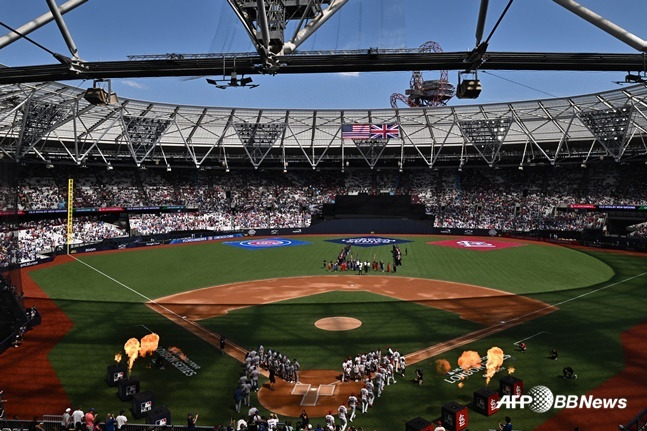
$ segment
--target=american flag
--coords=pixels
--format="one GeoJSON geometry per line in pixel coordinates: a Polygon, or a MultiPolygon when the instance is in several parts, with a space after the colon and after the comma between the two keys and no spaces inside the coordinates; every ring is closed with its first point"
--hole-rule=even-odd
{"type": "Polygon", "coordinates": [[[396,139],[400,137],[399,124],[371,124],[370,137],[372,139],[387,139],[392,138],[396,139]]]}
{"type": "Polygon", "coordinates": [[[342,127],[342,139],[369,139],[370,133],[371,125],[367,124],[343,124],[342,127]]]}

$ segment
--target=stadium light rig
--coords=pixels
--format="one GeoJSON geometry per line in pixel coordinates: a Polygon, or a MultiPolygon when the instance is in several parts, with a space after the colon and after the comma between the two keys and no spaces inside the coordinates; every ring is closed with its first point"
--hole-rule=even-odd
{"type": "Polygon", "coordinates": [[[239,80],[236,72],[232,72],[230,79],[224,79],[216,80],[207,78],[206,81],[210,84],[215,86],[220,89],[226,89],[232,87],[245,87],[250,89],[255,88],[259,86],[259,84],[253,84],[253,81],[251,77],[241,77],[239,80]]]}

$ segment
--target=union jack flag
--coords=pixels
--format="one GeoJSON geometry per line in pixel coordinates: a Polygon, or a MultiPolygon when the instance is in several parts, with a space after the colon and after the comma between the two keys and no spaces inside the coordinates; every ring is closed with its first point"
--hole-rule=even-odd
{"type": "Polygon", "coordinates": [[[342,127],[342,139],[369,139],[371,125],[367,124],[343,124],[342,127]]]}
{"type": "Polygon", "coordinates": [[[398,124],[371,124],[370,137],[372,139],[388,139],[392,138],[396,139],[400,137],[400,132],[398,124]]]}

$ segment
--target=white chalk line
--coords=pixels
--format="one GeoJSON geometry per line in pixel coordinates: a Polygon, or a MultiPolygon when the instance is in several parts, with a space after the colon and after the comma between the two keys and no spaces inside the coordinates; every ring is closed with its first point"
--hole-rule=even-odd
{"type": "Polygon", "coordinates": [[[214,337],[219,336],[203,326],[196,323],[176,313],[163,305],[158,303],[152,299],[139,292],[105,273],[75,257],[76,256],[68,255],[72,258],[116,283],[148,301],[180,319],[205,332],[214,337]]]}
{"type": "Polygon", "coordinates": [[[517,341],[512,344],[517,345],[522,342],[535,337],[542,334],[546,333],[547,334],[551,334],[550,332],[546,331],[542,331],[530,336],[525,338],[521,340],[517,341]]]}
{"type": "Polygon", "coordinates": [[[151,333],[154,333],[154,331],[153,331],[149,328],[146,326],[142,324],[139,325],[141,326],[147,330],[151,333]]]}
{"type": "Polygon", "coordinates": [[[647,271],[642,273],[599,288],[568,299],[562,301],[525,314],[514,318],[496,325],[495,326],[503,325],[532,315],[556,307],[592,294],[609,288],[646,275],[647,275],[647,271]]]}
{"type": "Polygon", "coordinates": [[[408,364],[414,364],[422,360],[428,359],[474,341],[478,340],[510,328],[517,325],[510,325],[510,323],[547,310],[554,309],[556,310],[558,306],[609,288],[646,275],[647,271],[642,273],[599,288],[551,305],[539,309],[486,328],[481,329],[445,342],[438,343],[443,346],[438,349],[430,356],[415,361],[409,362],[409,358],[415,355],[418,355],[435,346],[430,346],[427,348],[405,355],[408,364]],[[478,335],[478,338],[472,340],[468,337],[478,335]],[[452,343],[457,340],[467,340],[463,342],[452,343]]]}

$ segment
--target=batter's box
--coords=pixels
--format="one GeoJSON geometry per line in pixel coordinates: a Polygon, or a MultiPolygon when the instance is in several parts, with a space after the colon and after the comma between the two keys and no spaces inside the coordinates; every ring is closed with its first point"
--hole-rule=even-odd
{"type": "Polygon", "coordinates": [[[319,385],[318,392],[320,397],[321,396],[334,396],[335,386],[334,384],[326,384],[324,385],[319,385]]]}
{"type": "Polygon", "coordinates": [[[310,384],[304,384],[298,383],[294,385],[294,386],[291,393],[293,395],[303,395],[307,393],[310,390],[311,386],[310,384]]]}
{"type": "Polygon", "coordinates": [[[316,406],[319,395],[318,391],[314,388],[310,388],[304,395],[302,399],[301,404],[303,406],[316,406]]]}

